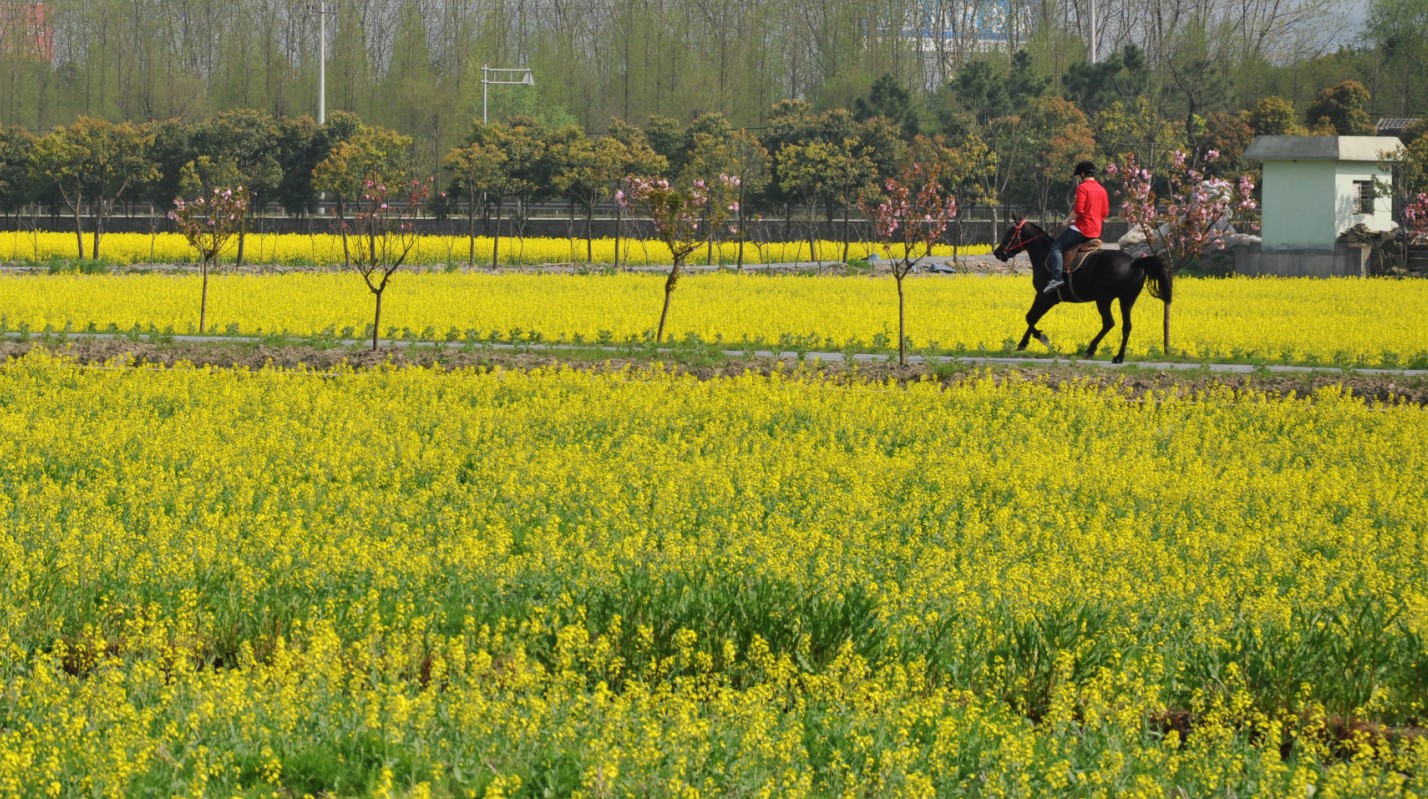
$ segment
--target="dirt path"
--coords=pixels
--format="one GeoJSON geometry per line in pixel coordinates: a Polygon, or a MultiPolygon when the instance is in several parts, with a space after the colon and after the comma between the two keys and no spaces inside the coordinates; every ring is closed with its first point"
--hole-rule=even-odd
{"type": "Polygon", "coordinates": [[[117,337],[71,336],[63,340],[0,341],[0,359],[11,360],[38,348],[66,356],[84,365],[167,367],[183,363],[247,369],[278,368],[324,371],[343,365],[359,369],[385,364],[431,368],[522,369],[556,366],[614,372],[631,365],[659,364],[662,369],[692,374],[704,379],[745,374],[800,373],[810,378],[840,382],[903,382],[934,379],[946,385],[990,375],[995,380],[1033,380],[1054,387],[1070,385],[1110,388],[1132,398],[1169,391],[1195,394],[1219,386],[1286,396],[1307,397],[1324,388],[1339,387],[1364,400],[1428,405],[1428,374],[1298,369],[1289,371],[1264,368],[1232,373],[1194,364],[1174,364],[1169,368],[1057,362],[1035,359],[940,359],[936,363],[918,362],[902,368],[882,356],[848,361],[840,355],[826,359],[760,356],[734,357],[717,353],[693,354],[675,351],[633,355],[612,350],[518,351],[505,347],[463,349],[458,347],[394,346],[375,352],[361,347],[266,343],[258,340],[221,339],[153,341],[117,337]]]}

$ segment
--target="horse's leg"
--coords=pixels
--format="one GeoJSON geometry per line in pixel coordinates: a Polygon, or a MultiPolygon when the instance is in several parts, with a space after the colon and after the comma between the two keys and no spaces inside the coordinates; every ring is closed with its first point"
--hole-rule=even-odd
{"type": "Polygon", "coordinates": [[[1093,338],[1087,349],[1085,357],[1090,358],[1094,356],[1099,344],[1107,333],[1115,326],[1111,311],[1111,300],[1107,298],[1097,301],[1097,306],[1102,318],[1103,326],[1099,333],[1093,338]]]}
{"type": "Polygon", "coordinates": [[[1123,332],[1120,350],[1113,360],[1113,363],[1119,364],[1124,362],[1125,352],[1132,327],[1131,318],[1131,312],[1138,296],[1134,294],[1120,297],[1120,306],[1123,332]]]}
{"type": "Polygon", "coordinates": [[[1025,350],[1031,337],[1035,336],[1043,345],[1049,346],[1049,341],[1043,332],[1036,328],[1036,324],[1044,314],[1060,301],[1057,296],[1038,293],[1031,308],[1025,316],[1028,325],[1027,330],[1017,347],[1018,351],[1025,350]]]}

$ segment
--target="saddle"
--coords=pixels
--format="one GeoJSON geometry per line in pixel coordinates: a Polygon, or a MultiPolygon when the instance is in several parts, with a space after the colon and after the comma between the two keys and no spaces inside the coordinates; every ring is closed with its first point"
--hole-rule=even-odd
{"type": "Polygon", "coordinates": [[[1099,237],[1082,243],[1066,256],[1064,271],[1068,274],[1074,271],[1079,267],[1086,257],[1102,248],[1103,242],[1099,237]]]}

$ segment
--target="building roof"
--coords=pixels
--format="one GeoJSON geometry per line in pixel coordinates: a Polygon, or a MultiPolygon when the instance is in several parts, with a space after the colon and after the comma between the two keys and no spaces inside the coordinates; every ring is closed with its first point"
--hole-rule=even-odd
{"type": "Polygon", "coordinates": [[[1381,160],[1384,154],[1400,148],[1402,144],[1396,137],[1388,136],[1257,136],[1244,153],[1244,157],[1261,161],[1284,161],[1315,160],[1376,162],[1381,160]]]}
{"type": "Polygon", "coordinates": [[[1419,118],[1387,117],[1378,120],[1375,125],[1376,131],[1379,136],[1401,134],[1414,125],[1422,121],[1419,118]]]}

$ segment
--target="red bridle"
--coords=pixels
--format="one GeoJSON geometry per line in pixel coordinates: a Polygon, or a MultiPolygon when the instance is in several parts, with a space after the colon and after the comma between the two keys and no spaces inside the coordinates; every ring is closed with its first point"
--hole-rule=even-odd
{"type": "Polygon", "coordinates": [[[1043,231],[1037,235],[1025,240],[1022,239],[1022,229],[1027,220],[1024,218],[1016,224],[1007,245],[1002,248],[1004,254],[1010,257],[1025,249],[1031,243],[1043,237],[1049,236],[1043,231]]]}

